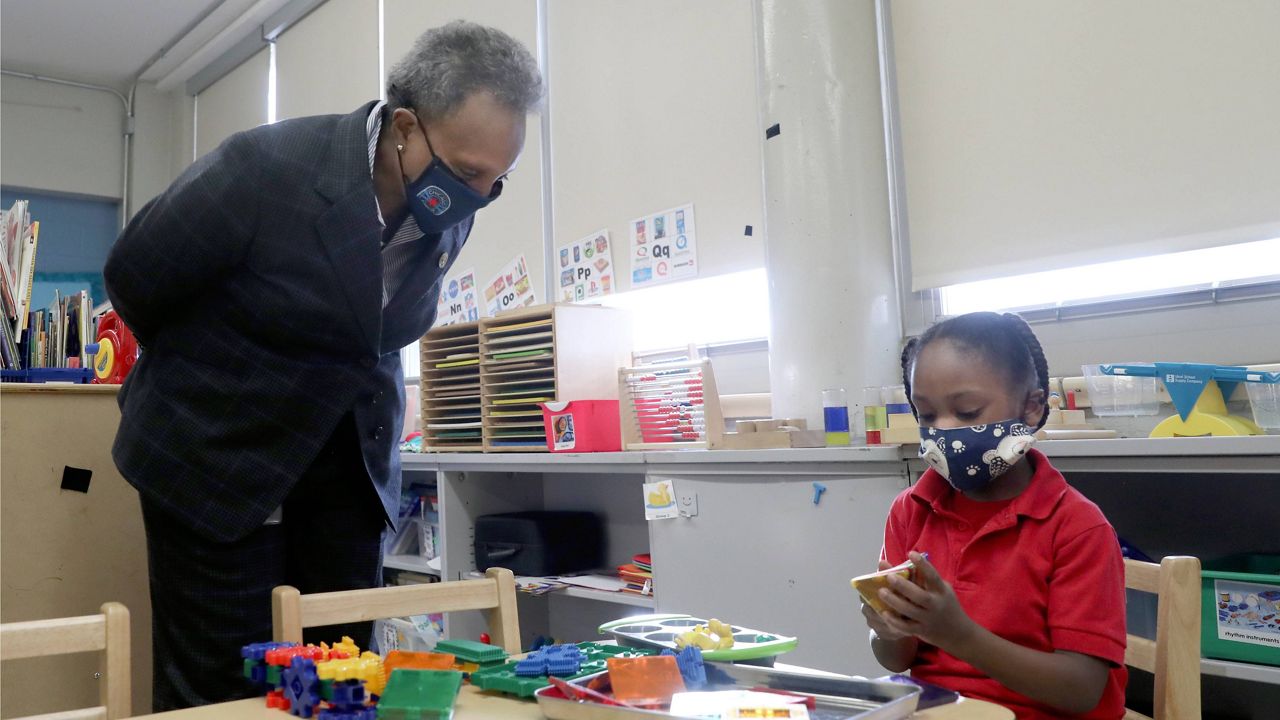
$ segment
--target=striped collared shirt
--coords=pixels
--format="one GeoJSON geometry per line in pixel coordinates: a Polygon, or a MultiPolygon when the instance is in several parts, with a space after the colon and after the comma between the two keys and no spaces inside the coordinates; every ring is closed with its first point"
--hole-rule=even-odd
{"type": "MultiPolygon", "coordinates": [[[[382,244],[383,286],[382,307],[385,308],[410,271],[415,252],[414,242],[425,236],[410,213],[389,241],[382,244]]],[[[367,122],[370,173],[372,177],[376,148],[382,125],[383,111],[386,106],[386,102],[380,102],[372,109],[367,122]]],[[[386,224],[375,194],[375,202],[379,223],[385,228],[386,224]]]]}

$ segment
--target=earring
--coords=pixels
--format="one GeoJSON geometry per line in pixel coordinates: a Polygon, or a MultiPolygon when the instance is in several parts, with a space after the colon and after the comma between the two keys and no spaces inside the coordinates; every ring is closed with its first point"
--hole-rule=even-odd
{"type": "Polygon", "coordinates": [[[398,152],[403,152],[404,148],[404,144],[398,144],[397,143],[396,148],[398,152]]]}

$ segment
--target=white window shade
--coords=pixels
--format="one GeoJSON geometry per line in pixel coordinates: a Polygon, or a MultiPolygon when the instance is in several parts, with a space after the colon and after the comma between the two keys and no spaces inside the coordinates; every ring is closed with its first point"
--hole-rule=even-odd
{"type": "Polygon", "coordinates": [[[1105,261],[1280,237],[1280,54],[1280,4],[1269,0],[1132,0],[976,1],[961,3],[893,0],[891,10],[913,288],[919,289],[1105,261]]]}
{"type": "Polygon", "coordinates": [[[553,214],[555,243],[561,246],[607,226],[612,232],[618,291],[630,289],[629,220],[690,202],[694,204],[699,275],[703,277],[763,267],[762,129],[760,129],[752,3],[744,0],[601,2],[594,0],[548,0],[548,23],[553,163],[553,214]]]}
{"type": "MultiPolygon", "coordinates": [[[[530,115],[527,120],[524,151],[500,198],[476,214],[471,234],[453,267],[453,273],[474,268],[477,282],[484,286],[516,256],[524,254],[539,303],[550,301],[544,285],[541,125],[539,115],[530,115]]],[[[457,19],[464,19],[501,30],[518,40],[536,57],[537,41],[536,3],[505,0],[472,0],[460,4],[424,3],[419,0],[384,0],[385,28],[385,68],[388,73],[408,52],[422,32],[457,19]]]]}
{"type": "Polygon", "coordinates": [[[380,98],[378,0],[334,0],[322,4],[301,20],[284,31],[276,40],[277,92],[277,119],[283,119],[330,113],[350,113],[363,103],[380,98]]]}
{"type": "Polygon", "coordinates": [[[224,140],[234,133],[267,123],[269,60],[269,51],[265,49],[254,55],[223,77],[198,94],[196,104],[196,155],[202,156],[219,145],[224,140]]]}

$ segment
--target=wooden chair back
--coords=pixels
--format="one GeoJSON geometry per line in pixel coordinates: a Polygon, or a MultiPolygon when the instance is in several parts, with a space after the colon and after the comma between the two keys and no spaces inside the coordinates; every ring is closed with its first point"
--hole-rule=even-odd
{"type": "Polygon", "coordinates": [[[100,705],[90,708],[29,717],[25,720],[40,718],[64,720],[113,720],[130,717],[131,711],[130,626],[128,609],[120,603],[108,602],[101,606],[102,614],[33,621],[0,624],[0,660],[7,661],[84,652],[103,651],[102,676],[100,680],[100,705]]]}
{"type": "Polygon", "coordinates": [[[301,642],[303,628],[398,617],[419,614],[471,610],[485,610],[492,642],[513,654],[521,651],[514,575],[506,568],[489,568],[484,579],[479,579],[310,594],[304,595],[291,586],[280,586],[273,589],[272,604],[274,641],[301,642]]]}
{"type": "MultiPolygon", "coordinates": [[[[1157,598],[1156,640],[1152,640],[1128,634],[1125,663],[1154,674],[1154,720],[1199,720],[1201,713],[1200,641],[1201,635],[1201,566],[1198,558],[1185,556],[1168,556],[1158,564],[1125,559],[1125,583],[1127,588],[1155,594],[1157,598]]],[[[1125,719],[1149,717],[1128,709],[1125,719]]]]}

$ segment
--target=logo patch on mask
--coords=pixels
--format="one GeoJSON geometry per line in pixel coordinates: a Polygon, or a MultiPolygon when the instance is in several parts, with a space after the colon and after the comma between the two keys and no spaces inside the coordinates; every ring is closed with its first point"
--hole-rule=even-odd
{"type": "Polygon", "coordinates": [[[418,197],[422,203],[429,211],[435,215],[441,215],[447,211],[452,203],[449,195],[444,190],[437,186],[431,185],[418,193],[418,197]]]}

